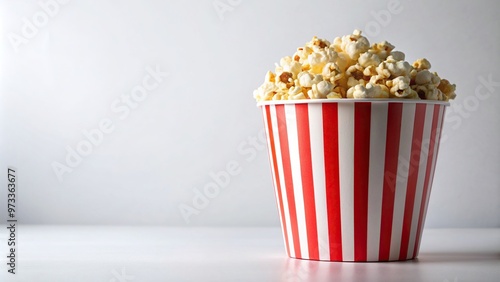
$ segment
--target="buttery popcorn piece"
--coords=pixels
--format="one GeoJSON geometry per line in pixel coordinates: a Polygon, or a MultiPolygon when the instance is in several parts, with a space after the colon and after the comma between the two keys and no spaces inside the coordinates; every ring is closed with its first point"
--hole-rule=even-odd
{"type": "Polygon", "coordinates": [[[288,94],[291,100],[305,99],[306,97],[302,91],[302,88],[299,86],[295,86],[297,87],[291,87],[288,94]]]}
{"type": "Polygon", "coordinates": [[[430,63],[427,59],[423,58],[419,59],[413,63],[413,67],[417,70],[423,70],[432,68],[430,63]]]}
{"type": "Polygon", "coordinates": [[[323,98],[327,98],[327,95],[331,93],[334,87],[333,84],[327,81],[322,81],[320,82],[312,85],[312,89],[308,91],[308,96],[314,99],[323,98]]]}
{"type": "Polygon", "coordinates": [[[438,89],[446,96],[446,100],[453,99],[456,97],[455,91],[456,87],[456,85],[454,84],[450,84],[450,82],[446,79],[441,79],[439,86],[438,84],[438,89]]]}
{"type": "Polygon", "coordinates": [[[403,76],[399,76],[392,80],[390,84],[391,86],[390,91],[390,95],[393,96],[403,98],[407,97],[413,94],[412,91],[413,91],[410,87],[410,79],[407,77],[403,76]]]}
{"type": "Polygon", "coordinates": [[[344,36],[342,38],[338,37],[334,39],[334,49],[337,51],[341,51],[348,55],[351,60],[357,60],[361,53],[366,52],[369,48],[369,42],[366,37],[362,36],[360,30],[354,30],[353,34],[344,36]]]}
{"type": "Polygon", "coordinates": [[[347,92],[347,97],[350,98],[354,98],[358,99],[363,98],[387,98],[389,97],[386,92],[384,92],[380,86],[369,83],[365,86],[361,85],[357,85],[353,87],[350,88],[347,92]]]}

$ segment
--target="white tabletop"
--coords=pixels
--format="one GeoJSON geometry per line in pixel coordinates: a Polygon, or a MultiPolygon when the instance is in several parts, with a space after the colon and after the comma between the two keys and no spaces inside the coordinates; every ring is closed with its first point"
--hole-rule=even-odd
{"type": "Polygon", "coordinates": [[[323,262],[291,259],[286,256],[279,228],[193,228],[85,226],[36,226],[20,225],[17,231],[18,254],[15,275],[8,273],[4,255],[7,251],[7,233],[2,230],[0,243],[3,247],[0,281],[24,281],[28,282],[59,281],[104,281],[108,282],[143,281],[426,281],[449,282],[478,281],[500,281],[500,229],[429,229],[424,232],[420,255],[417,260],[402,262],[360,263],[323,262]]]}

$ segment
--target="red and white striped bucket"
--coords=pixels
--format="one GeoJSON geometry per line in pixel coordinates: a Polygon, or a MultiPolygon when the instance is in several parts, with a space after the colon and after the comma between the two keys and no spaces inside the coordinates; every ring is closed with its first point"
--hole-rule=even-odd
{"type": "Polygon", "coordinates": [[[287,252],[290,257],[305,259],[335,261],[387,261],[412,259],[417,257],[437,158],[441,130],[447,102],[390,99],[346,100],[312,100],[263,102],[259,104],[263,112],[278,208],[287,252]]]}

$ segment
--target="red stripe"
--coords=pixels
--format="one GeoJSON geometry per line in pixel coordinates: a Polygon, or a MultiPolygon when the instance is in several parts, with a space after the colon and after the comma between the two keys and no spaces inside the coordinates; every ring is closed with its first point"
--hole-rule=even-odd
{"type": "Polygon", "coordinates": [[[379,260],[384,261],[389,260],[392,229],[394,202],[397,174],[400,137],[402,113],[403,103],[389,103],[388,108],[387,128],[386,139],[384,177],[383,192],[381,218],[380,240],[379,251],[379,260]]]}
{"type": "Polygon", "coordinates": [[[427,104],[417,104],[416,106],[413,129],[411,153],[410,156],[408,176],[406,197],[405,202],[404,215],[402,228],[401,243],[399,258],[401,260],[405,260],[407,256],[409,240],[411,230],[411,226],[414,204],[418,175],[422,145],[422,139],[425,119],[425,115],[427,104]]]}
{"type": "Polygon", "coordinates": [[[319,253],[316,214],[313,177],[312,174],[312,167],[311,150],[309,125],[308,104],[297,104],[295,107],[296,111],[299,151],[301,172],[303,195],[304,199],[305,215],[307,233],[307,237],[309,254],[309,258],[319,260],[319,253]]]}
{"type": "Polygon", "coordinates": [[[440,120],[441,127],[439,129],[439,134],[438,138],[440,138],[436,140],[437,144],[437,146],[436,157],[437,157],[439,150],[441,142],[440,142],[442,130],[445,117],[446,111],[446,107],[442,105],[441,104],[442,113],[441,122],[440,120]]]}
{"type": "Polygon", "coordinates": [[[337,261],[342,261],[341,217],[340,198],[339,167],[338,134],[338,104],[334,103],[330,104],[326,103],[322,105],[323,113],[323,132],[325,175],[325,183],[328,226],[330,254],[330,260],[337,261]]]}
{"type": "Polygon", "coordinates": [[[371,103],[355,103],[354,131],[354,261],[366,261],[367,257],[367,238],[368,198],[369,176],[370,135],[371,103]]]}
{"type": "Polygon", "coordinates": [[[288,255],[290,255],[290,251],[288,237],[286,222],[284,214],[283,200],[282,196],[280,180],[279,174],[279,170],[277,165],[277,161],[275,144],[270,109],[271,106],[267,105],[265,108],[266,117],[268,130],[269,144],[271,151],[271,164],[273,168],[275,181],[276,189],[278,196],[277,202],[279,203],[279,207],[280,211],[282,227],[285,240],[286,250],[288,255]]]}
{"type": "Polygon", "coordinates": [[[295,251],[295,257],[301,258],[301,254],[300,243],[299,237],[295,203],[293,182],[292,177],[291,164],[288,140],[286,119],[285,112],[285,105],[276,105],[276,109],[281,152],[286,192],[290,218],[294,249],[295,251]]]}
{"type": "Polygon", "coordinates": [[[434,153],[434,147],[436,144],[436,134],[439,116],[440,105],[435,105],[434,108],[430,139],[429,149],[427,158],[426,171],[424,182],[422,197],[420,207],[416,236],[416,243],[414,247],[413,254],[413,258],[417,255],[419,247],[423,222],[423,219],[425,215],[425,208],[427,196],[428,192],[430,188],[429,185],[433,159],[434,153]]]}

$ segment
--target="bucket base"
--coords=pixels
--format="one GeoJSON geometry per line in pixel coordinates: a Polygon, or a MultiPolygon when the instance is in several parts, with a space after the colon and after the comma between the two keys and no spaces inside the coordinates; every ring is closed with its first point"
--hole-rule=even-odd
{"type": "Polygon", "coordinates": [[[337,260],[319,259],[305,258],[295,257],[289,256],[290,258],[300,260],[318,261],[325,262],[338,262],[357,263],[374,263],[393,262],[401,262],[415,260],[418,258],[414,257],[406,259],[385,260],[337,260]]]}

